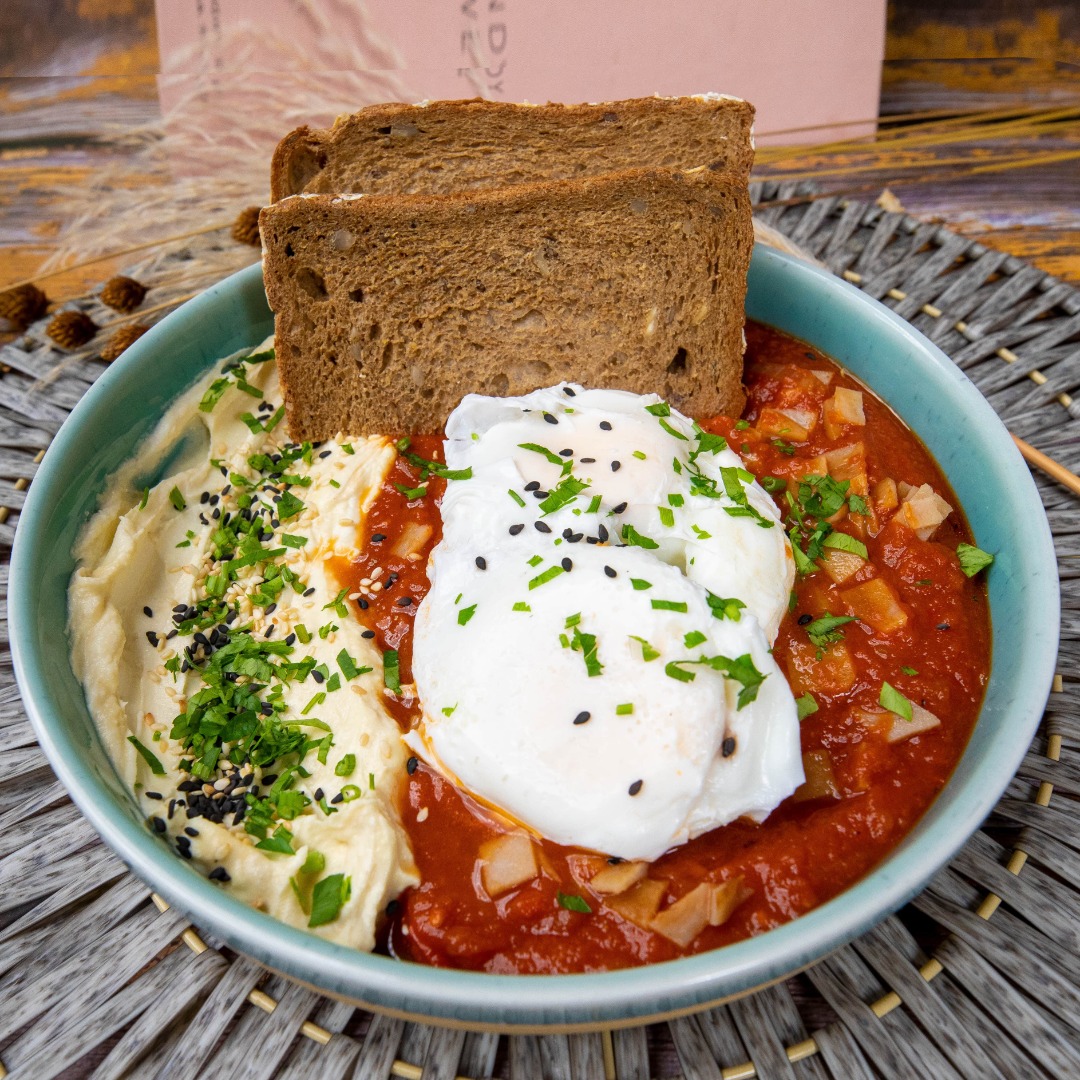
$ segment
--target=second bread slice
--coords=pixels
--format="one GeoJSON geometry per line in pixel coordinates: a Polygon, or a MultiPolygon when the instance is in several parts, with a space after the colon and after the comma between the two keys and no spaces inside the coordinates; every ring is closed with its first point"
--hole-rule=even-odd
{"type": "Polygon", "coordinates": [[[300,196],[274,204],[261,211],[266,292],[275,316],[275,336],[290,433],[297,440],[320,440],[344,431],[353,434],[437,431],[466,392],[515,395],[563,380],[663,395],[690,415],[738,414],[742,406],[743,301],[753,233],[747,188],[736,178],[708,171],[630,170],[589,179],[559,181],[445,196],[300,196]]]}

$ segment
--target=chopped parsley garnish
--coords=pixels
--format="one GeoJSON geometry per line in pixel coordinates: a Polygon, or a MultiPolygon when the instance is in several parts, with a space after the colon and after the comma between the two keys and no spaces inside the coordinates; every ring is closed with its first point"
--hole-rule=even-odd
{"type": "Polygon", "coordinates": [[[653,647],[646,639],[634,635],[630,635],[631,639],[640,643],[642,649],[643,661],[649,662],[659,657],[661,653],[653,647]]]}
{"type": "Polygon", "coordinates": [[[138,505],[138,509],[140,510],[144,509],[148,501],[150,491],[150,487],[143,487],[141,499],[138,505]]]}
{"type": "Polygon", "coordinates": [[[135,748],[146,763],[154,775],[160,776],[165,775],[165,769],[161,762],[154,753],[150,750],[133,735],[128,735],[128,740],[135,748]]]}
{"type": "Polygon", "coordinates": [[[735,423],[734,428],[736,430],[740,430],[740,431],[749,429],[752,426],[749,422],[743,419],[741,419],[735,423]]]}
{"type": "Polygon", "coordinates": [[[819,708],[813,695],[808,692],[795,699],[798,720],[801,721],[807,717],[818,712],[819,708]]]}
{"type": "Polygon", "coordinates": [[[334,769],[335,775],[346,778],[352,775],[356,766],[356,758],[354,754],[346,754],[337,764],[334,769]]]}
{"type": "Polygon", "coordinates": [[[512,610],[516,612],[531,612],[531,607],[528,603],[521,601],[513,603],[512,610]]]}
{"type": "Polygon", "coordinates": [[[852,514],[863,516],[868,516],[870,512],[869,507],[864,498],[857,494],[851,493],[848,497],[847,501],[849,510],[852,514]]]}
{"type": "Polygon", "coordinates": [[[702,529],[696,524],[692,523],[691,527],[696,536],[700,540],[704,540],[711,539],[712,534],[702,529]]]}
{"type": "Polygon", "coordinates": [[[879,704],[884,708],[908,721],[912,721],[913,717],[912,705],[909,699],[893,687],[887,682],[883,682],[879,696],[879,704]]]}
{"type": "Polygon", "coordinates": [[[591,499],[586,512],[593,514],[598,513],[602,504],[602,497],[599,495],[594,495],[591,499]]]}
{"type": "Polygon", "coordinates": [[[639,460],[646,460],[646,454],[640,450],[636,450],[631,453],[633,457],[639,460]]]}
{"type": "Polygon", "coordinates": [[[674,515],[672,509],[665,507],[659,507],[658,510],[661,524],[669,528],[674,526],[674,515]]]}
{"type": "Polygon", "coordinates": [[[598,676],[602,673],[603,667],[598,658],[597,644],[595,635],[580,632],[575,625],[571,646],[572,650],[581,652],[584,661],[588,676],[593,677],[598,676]]]}
{"type": "Polygon", "coordinates": [[[576,479],[571,475],[565,477],[552,489],[547,497],[539,503],[539,507],[542,513],[546,515],[551,513],[572,502],[580,492],[589,486],[587,482],[576,479]]]}
{"type": "Polygon", "coordinates": [[[458,611],[457,617],[457,621],[460,626],[465,626],[471,619],[475,613],[477,605],[475,604],[458,611]]]}
{"type": "Polygon", "coordinates": [[[351,877],[338,873],[321,879],[315,884],[312,896],[310,916],[308,922],[309,929],[334,922],[351,894],[351,877]]]}
{"type": "Polygon", "coordinates": [[[900,670],[906,675],[914,677],[918,675],[918,670],[913,668],[909,666],[903,665],[900,670]]]}
{"type": "Polygon", "coordinates": [[[653,610],[664,610],[687,613],[688,607],[686,602],[653,598],[650,603],[653,610]]]}
{"type": "Polygon", "coordinates": [[[399,693],[401,689],[398,654],[397,650],[386,650],[383,655],[384,669],[384,683],[385,687],[395,693],[399,693]]]}
{"type": "Polygon", "coordinates": [[[668,502],[671,507],[678,508],[682,507],[684,504],[684,498],[681,494],[675,493],[670,493],[667,497],[668,502]]]}
{"type": "Polygon", "coordinates": [[[564,475],[569,474],[573,466],[573,459],[564,459],[544,446],[534,443],[525,443],[523,444],[517,444],[519,448],[528,450],[539,454],[546,458],[552,464],[558,465],[564,475]]]}
{"type": "Polygon", "coordinates": [[[299,549],[304,547],[308,542],[308,537],[289,534],[282,534],[279,538],[280,543],[287,548],[299,549]]]}
{"type": "Polygon", "coordinates": [[[347,680],[351,680],[362,674],[370,672],[373,668],[366,666],[358,666],[354,658],[343,648],[337,655],[336,660],[341,672],[347,680]]]}
{"type": "Polygon", "coordinates": [[[805,628],[811,643],[821,651],[843,639],[843,633],[840,627],[857,620],[853,617],[845,616],[833,616],[827,612],[824,616],[810,622],[805,628]]]}
{"type": "Polygon", "coordinates": [[[749,500],[743,485],[754,482],[754,476],[742,468],[721,466],[720,471],[725,494],[734,505],[722,508],[732,517],[750,517],[762,528],[771,528],[775,523],[761,514],[757,509],[750,505],[749,500]]]}
{"type": "Polygon", "coordinates": [[[341,589],[335,597],[329,602],[323,606],[322,610],[334,610],[338,617],[345,618],[349,615],[345,602],[349,592],[347,587],[341,589]]]}
{"type": "Polygon", "coordinates": [[[290,831],[283,826],[279,826],[271,836],[265,837],[254,846],[260,850],[273,853],[290,855],[296,853],[292,843],[293,837],[290,831]]]}
{"type": "Polygon", "coordinates": [[[508,489],[508,493],[513,500],[518,504],[518,506],[523,508],[527,505],[524,500],[517,492],[512,489],[508,489]]]}
{"type": "Polygon", "coordinates": [[[707,602],[714,617],[718,619],[728,619],[734,622],[739,622],[741,618],[741,611],[746,608],[746,604],[737,598],[725,598],[719,597],[707,590],[706,594],[707,602]]]}
{"type": "Polygon", "coordinates": [[[770,442],[778,451],[786,456],[794,456],[796,449],[794,445],[779,438],[775,438],[770,442]]]}
{"type": "Polygon", "coordinates": [[[764,475],[759,478],[759,482],[766,491],[773,494],[786,490],[787,486],[787,482],[780,478],[769,475],[764,475]]]}
{"type": "Polygon", "coordinates": [[[398,451],[404,458],[420,470],[420,481],[426,481],[431,474],[447,480],[465,480],[472,478],[472,471],[471,466],[461,470],[454,470],[441,463],[424,458],[408,450],[411,441],[407,436],[396,443],[398,451]]]}
{"type": "Polygon", "coordinates": [[[673,437],[681,441],[689,441],[687,436],[675,428],[664,419],[661,418],[657,420],[663,430],[673,437]]]}
{"type": "Polygon", "coordinates": [[[635,591],[643,591],[652,588],[652,583],[644,579],[636,578],[630,578],[632,586],[635,591]]]}
{"type": "Polygon", "coordinates": [[[531,556],[527,561],[527,565],[534,567],[538,566],[539,564],[543,562],[543,557],[538,554],[531,556]]]}
{"type": "Polygon", "coordinates": [[[283,522],[296,516],[305,509],[305,504],[290,492],[287,491],[282,494],[280,499],[276,505],[276,510],[278,519],[283,522]]]}
{"type": "Polygon", "coordinates": [[[760,686],[767,676],[761,673],[754,665],[751,654],[747,653],[733,659],[720,655],[709,657],[703,656],[696,660],[683,660],[669,662],[665,667],[665,675],[682,682],[693,682],[696,676],[695,672],[686,670],[685,665],[698,666],[705,666],[724,674],[742,685],[737,700],[737,710],[741,709],[755,700],[760,686]]]}
{"type": "Polygon", "coordinates": [[[588,914],[593,910],[582,896],[574,894],[567,894],[560,891],[557,894],[557,900],[560,906],[568,910],[588,914]]]}
{"type": "Polygon", "coordinates": [[[173,486],[169,493],[169,499],[174,508],[178,511],[183,511],[186,507],[186,501],[183,495],[177,486],[173,486]]]}
{"type": "Polygon", "coordinates": [[[864,560],[868,560],[868,552],[865,544],[846,533],[839,531],[834,531],[827,535],[822,542],[823,547],[849,552],[858,556],[864,560]]]}
{"type": "Polygon", "coordinates": [[[982,550],[975,546],[960,542],[956,550],[962,571],[969,578],[991,565],[994,561],[994,555],[982,550]]]}
{"type": "Polygon", "coordinates": [[[656,417],[665,417],[670,416],[671,411],[668,402],[662,401],[645,407],[645,411],[656,417]]]}
{"type": "Polygon", "coordinates": [[[702,643],[707,640],[707,635],[700,631],[690,631],[684,635],[684,646],[687,648],[692,648],[702,643]]]}
{"type": "Polygon", "coordinates": [[[633,715],[634,707],[632,703],[624,703],[616,706],[615,711],[616,715],[633,715]]]}
{"type": "Polygon", "coordinates": [[[427,493],[427,484],[422,484],[414,488],[408,488],[395,482],[394,487],[398,491],[408,500],[412,501],[426,497],[427,493]]]}
{"type": "Polygon", "coordinates": [[[555,565],[548,568],[538,575],[530,580],[528,584],[528,589],[532,590],[543,585],[565,572],[561,566],[555,565]]]}
{"type": "Polygon", "coordinates": [[[628,546],[636,546],[645,549],[657,549],[660,545],[650,538],[641,534],[631,525],[627,523],[623,525],[622,534],[622,538],[628,546]]]}

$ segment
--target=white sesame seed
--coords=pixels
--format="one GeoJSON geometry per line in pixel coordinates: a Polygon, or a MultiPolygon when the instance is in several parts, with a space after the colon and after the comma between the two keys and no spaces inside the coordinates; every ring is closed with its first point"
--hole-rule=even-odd
{"type": "Polygon", "coordinates": [[[428,819],[429,810],[427,807],[423,807],[416,815],[416,820],[418,823],[422,823],[428,819]]]}

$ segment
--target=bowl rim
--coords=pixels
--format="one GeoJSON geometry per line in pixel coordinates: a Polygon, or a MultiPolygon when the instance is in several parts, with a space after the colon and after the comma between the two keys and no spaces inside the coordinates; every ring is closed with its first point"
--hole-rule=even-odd
{"type": "MultiPolygon", "coordinates": [[[[131,815],[80,760],[80,749],[49,697],[48,670],[30,645],[41,577],[34,558],[42,546],[47,510],[57,495],[65,459],[78,451],[81,424],[106,403],[128,375],[167,342],[174,326],[205,314],[231,294],[261,288],[261,265],[257,263],[225,279],[162,320],[122,355],[88,390],[55,436],[28,491],[13,544],[8,611],[15,676],[38,742],[70,796],[108,845],[144,881],[171,904],[232,947],[289,976],[365,1006],[438,1023],[454,1022],[476,1028],[568,1030],[584,1010],[587,1025],[610,1027],[690,1011],[755,988],[815,960],[856,937],[921,891],[934,873],[958,852],[997,802],[1027,751],[1047,698],[1029,690],[1022,715],[1009,714],[1018,734],[983,758],[951,798],[950,813],[922,828],[926,818],[871,872],[836,897],[795,920],[759,936],[712,951],[657,964],[602,973],[547,976],[501,975],[427,967],[342,947],[250,908],[189,868],[131,815]]],[[[1003,449],[998,465],[1025,487],[1030,525],[1024,541],[1028,556],[1054,559],[1052,540],[1041,502],[1027,469],[995,411],[948,357],[899,316],[841,279],[792,257],[757,245],[753,254],[760,270],[785,273],[801,286],[827,293],[883,330],[907,339],[973,412],[978,424],[996,432],[1003,449]]],[[[1039,601],[1045,631],[1032,650],[1031,686],[1049,689],[1055,665],[1060,598],[1057,589],[1043,588],[1039,601]]]]}

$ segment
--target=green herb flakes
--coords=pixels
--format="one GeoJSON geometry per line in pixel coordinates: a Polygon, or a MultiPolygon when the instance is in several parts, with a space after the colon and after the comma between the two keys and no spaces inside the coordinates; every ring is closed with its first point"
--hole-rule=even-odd
{"type": "Polygon", "coordinates": [[[384,671],[384,683],[385,687],[395,693],[400,693],[401,687],[399,665],[399,659],[397,650],[386,650],[383,655],[384,671]]]}
{"type": "Polygon", "coordinates": [[[797,710],[797,715],[800,722],[807,717],[818,712],[819,708],[813,695],[808,692],[795,699],[797,710]]]}
{"type": "Polygon", "coordinates": [[[560,891],[557,894],[557,902],[563,909],[587,914],[591,914],[592,910],[584,898],[576,894],[567,894],[560,891]]]}
{"type": "Polygon", "coordinates": [[[161,776],[165,775],[166,770],[157,756],[134,736],[134,735],[130,735],[126,738],[135,748],[146,763],[154,775],[161,776]]]}
{"type": "Polygon", "coordinates": [[[336,920],[342,908],[351,895],[351,878],[339,873],[321,879],[315,884],[312,896],[311,911],[308,923],[309,929],[327,924],[336,920]]]}
{"type": "Polygon", "coordinates": [[[993,564],[995,556],[975,546],[960,542],[956,550],[961,569],[967,577],[971,577],[993,564]]]}
{"type": "Polygon", "coordinates": [[[186,507],[186,501],[183,495],[177,486],[173,486],[169,493],[169,499],[174,508],[178,511],[183,511],[186,507]]]}
{"type": "Polygon", "coordinates": [[[337,776],[346,778],[352,775],[356,766],[356,759],[355,755],[350,753],[343,756],[341,760],[336,765],[334,771],[337,776]]]}
{"type": "Polygon", "coordinates": [[[887,682],[883,682],[879,696],[879,704],[885,709],[898,715],[907,721],[912,721],[913,715],[912,705],[909,699],[893,687],[887,682]]]}

